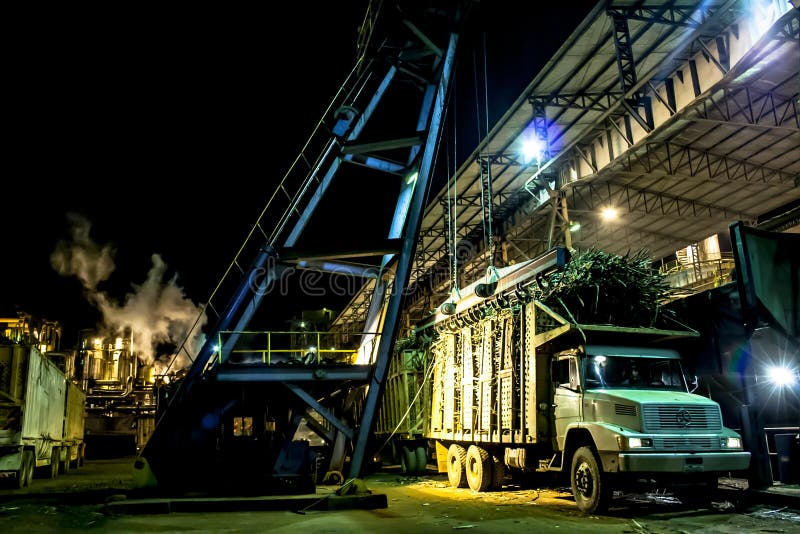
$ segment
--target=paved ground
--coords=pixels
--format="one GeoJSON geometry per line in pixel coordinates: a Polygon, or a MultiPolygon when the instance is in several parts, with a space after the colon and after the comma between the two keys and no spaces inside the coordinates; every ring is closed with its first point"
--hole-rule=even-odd
{"type": "MultiPolygon", "coordinates": [[[[54,480],[35,480],[32,486],[23,490],[0,490],[0,533],[13,533],[94,531],[103,532],[246,532],[382,533],[449,532],[466,530],[472,533],[521,532],[680,533],[800,532],[800,512],[790,507],[744,501],[742,491],[727,494],[709,510],[683,505],[666,494],[631,496],[617,499],[610,513],[603,516],[585,515],[578,512],[566,488],[525,488],[509,485],[501,492],[480,493],[448,487],[446,476],[430,471],[422,477],[406,477],[391,469],[365,477],[366,485],[373,494],[385,496],[388,507],[365,510],[307,511],[294,510],[169,513],[133,515],[110,512],[105,503],[121,502],[131,486],[131,460],[90,460],[85,467],[65,474],[54,480]]],[[[323,497],[335,490],[336,486],[320,486],[314,496],[323,497]]]]}

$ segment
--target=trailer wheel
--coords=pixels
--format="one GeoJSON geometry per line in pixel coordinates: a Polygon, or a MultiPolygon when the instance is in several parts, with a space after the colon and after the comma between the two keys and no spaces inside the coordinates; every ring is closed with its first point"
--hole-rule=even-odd
{"type": "Polygon", "coordinates": [[[24,450],[22,456],[21,466],[16,479],[16,487],[21,489],[21,488],[29,486],[33,478],[34,464],[34,460],[32,451],[24,450]]]}
{"type": "Polygon", "coordinates": [[[423,446],[418,446],[415,451],[416,461],[415,465],[417,473],[423,474],[427,469],[427,447],[423,446]]]}
{"type": "Polygon", "coordinates": [[[466,466],[466,459],[467,453],[463,446],[454,443],[449,446],[447,460],[447,467],[448,479],[452,488],[467,487],[466,466]]]}
{"type": "Polygon", "coordinates": [[[490,454],[484,449],[475,445],[471,445],[467,451],[466,466],[466,477],[470,488],[475,491],[482,492],[487,490],[491,486],[493,467],[490,454]]]}
{"type": "Polygon", "coordinates": [[[416,455],[414,449],[413,449],[406,445],[401,445],[401,470],[407,474],[412,474],[416,473],[417,469],[416,455]]]}
{"type": "Polygon", "coordinates": [[[589,513],[601,512],[606,511],[610,503],[613,491],[607,477],[603,474],[593,450],[589,447],[579,447],[574,454],[570,474],[570,478],[573,495],[578,507],[582,512],[589,513]]]}
{"type": "Polygon", "coordinates": [[[505,467],[503,459],[493,454],[492,457],[492,474],[491,489],[497,491],[501,490],[503,485],[505,481],[505,467]]]}
{"type": "Polygon", "coordinates": [[[64,461],[59,460],[59,473],[63,474],[67,473],[70,469],[70,460],[72,448],[66,448],[65,452],[64,461]]]}

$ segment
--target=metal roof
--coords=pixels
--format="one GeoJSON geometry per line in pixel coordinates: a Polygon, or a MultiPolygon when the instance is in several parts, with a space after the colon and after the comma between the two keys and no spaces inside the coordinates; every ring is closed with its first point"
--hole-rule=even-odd
{"type": "MultiPolygon", "coordinates": [[[[785,1],[622,1],[600,2],[533,80],[456,173],[458,195],[456,224],[459,240],[484,232],[486,183],[491,182],[494,217],[503,224],[494,230],[507,243],[508,261],[521,261],[545,252],[565,231],[570,221],[581,222],[581,229],[571,235],[573,248],[596,248],[615,253],[647,249],[655,260],[727,229],[737,219],[755,226],[774,215],[789,212],[781,229],[798,224],[800,199],[800,59],[798,11],[785,1]],[[541,160],[524,161],[522,142],[532,136],[546,142],[541,160]],[[607,206],[616,207],[621,215],[614,222],[602,222],[598,209],[607,206]]],[[[441,266],[449,261],[448,211],[453,209],[445,186],[428,206],[423,220],[412,283],[426,280],[428,293],[451,274],[441,266]]],[[[372,284],[368,283],[335,322],[339,326],[358,321],[367,305],[372,284]]],[[[467,274],[465,284],[476,278],[486,263],[467,274]]]]}

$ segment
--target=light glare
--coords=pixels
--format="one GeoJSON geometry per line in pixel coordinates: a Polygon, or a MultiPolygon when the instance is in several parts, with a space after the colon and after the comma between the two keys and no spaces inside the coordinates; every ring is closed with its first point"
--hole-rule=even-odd
{"type": "Polygon", "coordinates": [[[523,140],[522,151],[525,162],[531,162],[535,160],[538,164],[541,161],[545,147],[545,143],[537,137],[531,137],[523,140]]]}
{"type": "Polygon", "coordinates": [[[604,221],[609,221],[617,219],[618,215],[618,209],[610,207],[602,208],[601,216],[604,221]]]}
{"type": "Polygon", "coordinates": [[[774,366],[767,369],[767,374],[769,381],[778,386],[790,386],[794,384],[797,379],[793,370],[787,367],[781,366],[774,366]]]}

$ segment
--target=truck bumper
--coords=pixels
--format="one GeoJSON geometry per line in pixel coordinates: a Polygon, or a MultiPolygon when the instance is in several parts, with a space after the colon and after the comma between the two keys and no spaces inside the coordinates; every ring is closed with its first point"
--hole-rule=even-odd
{"type": "Polygon", "coordinates": [[[691,473],[737,471],[747,469],[749,465],[751,456],[749,452],[740,451],[736,452],[702,453],[697,454],[689,453],[658,453],[640,452],[632,453],[628,452],[620,453],[619,458],[619,471],[624,472],[668,472],[677,473],[682,472],[691,473]]]}

